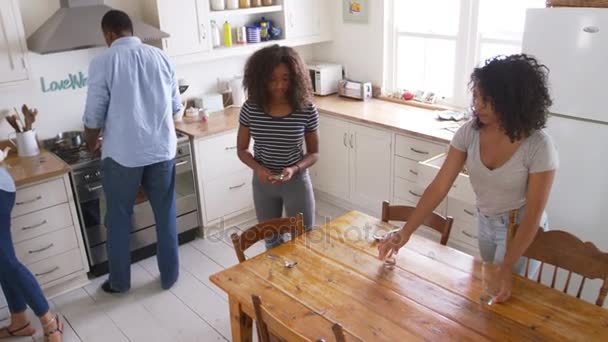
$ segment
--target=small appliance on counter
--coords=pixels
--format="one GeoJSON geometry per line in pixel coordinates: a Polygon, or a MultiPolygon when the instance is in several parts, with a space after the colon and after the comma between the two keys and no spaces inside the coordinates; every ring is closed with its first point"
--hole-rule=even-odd
{"type": "Polygon", "coordinates": [[[338,94],[341,96],[361,100],[365,101],[372,98],[372,86],[371,82],[359,82],[343,79],[338,82],[338,94]]]}
{"type": "Polygon", "coordinates": [[[194,98],[194,106],[202,110],[205,110],[210,113],[218,112],[224,110],[224,104],[222,94],[218,93],[208,93],[194,98]]]}
{"type": "Polygon", "coordinates": [[[338,92],[338,83],[343,77],[343,69],[342,65],[322,62],[309,62],[308,66],[314,94],[317,95],[324,96],[334,94],[338,92]]]}

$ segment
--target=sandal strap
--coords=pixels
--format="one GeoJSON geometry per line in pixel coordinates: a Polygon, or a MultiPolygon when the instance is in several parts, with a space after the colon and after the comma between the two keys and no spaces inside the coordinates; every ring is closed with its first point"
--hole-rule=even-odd
{"type": "Polygon", "coordinates": [[[29,327],[31,325],[30,321],[23,326],[17,329],[11,330],[10,331],[8,327],[4,329],[7,331],[6,332],[11,336],[16,336],[17,333],[29,327]]]}
{"type": "Polygon", "coordinates": [[[45,332],[44,335],[44,336],[48,338],[49,337],[53,334],[58,333],[63,334],[63,330],[61,329],[60,328],[60,320],[58,315],[55,316],[55,317],[44,325],[44,328],[48,327],[48,326],[54,322],[56,323],[56,328],[50,331],[45,332]]]}

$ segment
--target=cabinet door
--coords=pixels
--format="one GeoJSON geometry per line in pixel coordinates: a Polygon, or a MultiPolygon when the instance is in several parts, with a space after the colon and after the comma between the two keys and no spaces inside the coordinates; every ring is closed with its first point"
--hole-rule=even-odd
{"type": "Polygon", "coordinates": [[[209,10],[208,1],[202,0],[157,0],[158,6],[160,29],[170,34],[169,38],[163,40],[163,48],[169,56],[179,56],[207,51],[211,49],[208,31],[208,14],[209,10]]]}
{"type": "Polygon", "coordinates": [[[285,12],[286,34],[287,39],[299,38],[318,35],[320,34],[321,26],[320,18],[321,10],[321,4],[320,0],[285,0],[285,12]]]}
{"type": "Polygon", "coordinates": [[[0,0],[0,83],[27,80],[28,76],[27,66],[25,60],[26,47],[25,38],[18,2],[15,0],[0,0]]]}
{"type": "Polygon", "coordinates": [[[320,119],[319,132],[320,136],[319,151],[320,155],[313,172],[316,176],[313,184],[315,188],[334,196],[344,199],[349,199],[349,168],[348,123],[343,121],[329,118],[322,116],[320,119]]]}
{"type": "Polygon", "coordinates": [[[349,146],[351,146],[350,156],[351,182],[351,201],[355,204],[370,209],[371,211],[380,213],[382,200],[390,199],[391,155],[392,135],[387,132],[354,124],[350,124],[350,129],[349,146]]]}

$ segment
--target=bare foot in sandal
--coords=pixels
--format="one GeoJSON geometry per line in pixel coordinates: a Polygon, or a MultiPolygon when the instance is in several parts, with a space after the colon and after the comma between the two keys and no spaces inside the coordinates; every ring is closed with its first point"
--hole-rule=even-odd
{"type": "Polygon", "coordinates": [[[18,325],[16,324],[12,324],[6,327],[0,329],[0,338],[30,336],[34,335],[36,331],[34,327],[28,321],[27,323],[18,325]]]}
{"type": "Polygon", "coordinates": [[[55,315],[51,320],[43,324],[44,332],[44,342],[63,342],[63,323],[59,315],[55,315]]]}

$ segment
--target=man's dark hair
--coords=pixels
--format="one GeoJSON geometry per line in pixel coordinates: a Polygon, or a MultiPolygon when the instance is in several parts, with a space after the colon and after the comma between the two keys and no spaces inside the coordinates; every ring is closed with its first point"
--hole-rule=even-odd
{"type": "Polygon", "coordinates": [[[114,33],[118,35],[122,35],[125,33],[129,33],[133,34],[133,25],[131,20],[128,15],[124,12],[119,10],[109,10],[103,17],[101,22],[101,26],[104,33],[114,33]]]}

